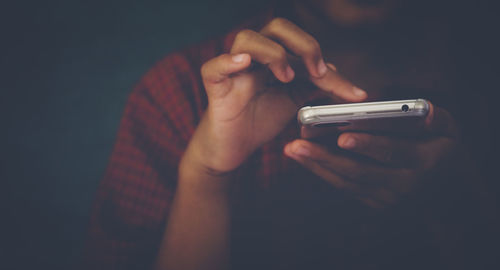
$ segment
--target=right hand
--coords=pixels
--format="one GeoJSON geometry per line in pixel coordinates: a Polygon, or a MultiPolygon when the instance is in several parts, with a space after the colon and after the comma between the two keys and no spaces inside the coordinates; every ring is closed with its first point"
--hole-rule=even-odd
{"type": "Polygon", "coordinates": [[[300,58],[307,71],[307,79],[320,89],[326,91],[336,100],[347,102],[358,102],[366,99],[366,93],[339,75],[332,64],[325,64],[319,44],[313,37],[286,19],[275,18],[259,32],[244,30],[237,34],[230,53],[221,55],[210,60],[202,66],[201,72],[208,99],[208,107],[190,143],[189,151],[193,151],[198,162],[211,171],[221,173],[232,171],[241,165],[258,147],[274,138],[296,114],[298,106],[290,97],[290,83],[297,75],[288,62],[293,56],[288,53],[289,51],[300,58]],[[268,84],[270,73],[282,83],[278,86],[268,84]],[[253,60],[257,66],[249,68],[253,60]]]}

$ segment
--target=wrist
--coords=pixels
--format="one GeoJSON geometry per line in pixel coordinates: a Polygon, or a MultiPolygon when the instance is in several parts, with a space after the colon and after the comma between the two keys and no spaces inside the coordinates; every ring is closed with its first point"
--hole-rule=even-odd
{"type": "Polygon", "coordinates": [[[201,193],[224,194],[229,192],[231,180],[234,177],[235,171],[220,171],[210,167],[200,157],[200,156],[193,152],[192,148],[188,147],[181,160],[178,169],[178,175],[179,187],[188,189],[197,193],[201,193]]]}
{"type": "Polygon", "coordinates": [[[248,155],[247,143],[240,140],[241,132],[228,132],[228,127],[221,127],[221,123],[214,123],[207,114],[205,114],[192,137],[185,155],[189,154],[190,159],[199,166],[203,173],[217,177],[226,175],[238,169],[245,160],[248,155]]]}

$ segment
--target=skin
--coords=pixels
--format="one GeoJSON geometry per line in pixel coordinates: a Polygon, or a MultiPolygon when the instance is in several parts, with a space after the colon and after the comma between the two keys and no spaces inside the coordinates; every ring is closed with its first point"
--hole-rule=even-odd
{"type": "MultiPolygon", "coordinates": [[[[237,35],[230,52],[213,58],[203,65],[201,72],[208,99],[208,107],[192,138],[179,166],[178,185],[156,264],[156,269],[229,269],[230,200],[231,186],[237,170],[254,151],[280,133],[287,123],[297,116],[298,102],[292,98],[294,89],[292,81],[299,78],[308,80],[316,87],[332,98],[332,102],[362,102],[368,94],[340,75],[333,64],[324,59],[324,52],[316,39],[305,31],[286,19],[276,18],[258,32],[245,29],[237,35]],[[305,70],[305,75],[291,65],[292,59],[298,59],[305,70]],[[268,84],[269,78],[273,78],[281,83],[268,84]]],[[[345,190],[369,206],[380,207],[397,202],[398,197],[410,191],[419,184],[421,176],[431,171],[452,152],[456,144],[456,128],[450,114],[443,109],[433,106],[426,120],[425,130],[427,135],[425,140],[406,140],[395,137],[346,132],[338,138],[338,146],[377,161],[370,163],[330,151],[322,146],[299,138],[287,144],[283,150],[285,154],[336,187],[345,190]]],[[[363,9],[357,9],[360,13],[356,21],[352,16],[344,23],[355,24],[370,21],[372,17],[363,17],[363,9]]],[[[325,7],[325,15],[336,17],[335,13],[325,7]]],[[[315,1],[318,8],[328,1],[315,1]]],[[[347,4],[351,5],[349,1],[332,1],[347,4]]]]}
{"type": "Polygon", "coordinates": [[[451,116],[447,111],[431,105],[431,110],[425,121],[425,131],[430,138],[412,140],[395,137],[374,135],[355,132],[345,132],[340,135],[337,141],[338,146],[346,150],[368,157],[368,161],[364,159],[360,160],[337,153],[328,151],[321,146],[302,139],[295,140],[285,146],[284,153],[339,189],[344,189],[369,206],[376,208],[381,208],[397,202],[398,198],[413,190],[416,185],[421,184],[423,176],[435,168],[438,163],[449,156],[456,147],[457,135],[457,129],[451,116]],[[378,161],[376,164],[370,160],[378,161]]]}

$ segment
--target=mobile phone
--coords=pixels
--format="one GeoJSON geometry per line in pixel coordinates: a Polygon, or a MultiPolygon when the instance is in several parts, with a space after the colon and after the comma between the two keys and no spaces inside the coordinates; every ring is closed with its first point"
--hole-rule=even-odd
{"type": "Polygon", "coordinates": [[[429,102],[424,99],[411,99],[407,100],[401,100],[355,103],[334,105],[312,106],[308,106],[301,108],[298,112],[298,120],[301,127],[301,136],[306,139],[313,138],[334,132],[351,131],[358,131],[374,133],[389,133],[403,135],[417,135],[421,132],[430,108],[429,102]]]}

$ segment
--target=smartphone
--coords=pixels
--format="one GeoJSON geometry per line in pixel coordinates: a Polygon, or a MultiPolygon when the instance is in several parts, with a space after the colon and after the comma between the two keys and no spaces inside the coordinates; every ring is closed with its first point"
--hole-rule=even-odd
{"type": "Polygon", "coordinates": [[[301,127],[301,137],[308,139],[337,132],[350,131],[357,131],[373,133],[388,133],[402,135],[417,135],[421,132],[430,108],[429,102],[424,99],[412,99],[408,100],[402,100],[371,102],[316,106],[308,106],[301,108],[298,112],[298,120],[301,127]]]}

